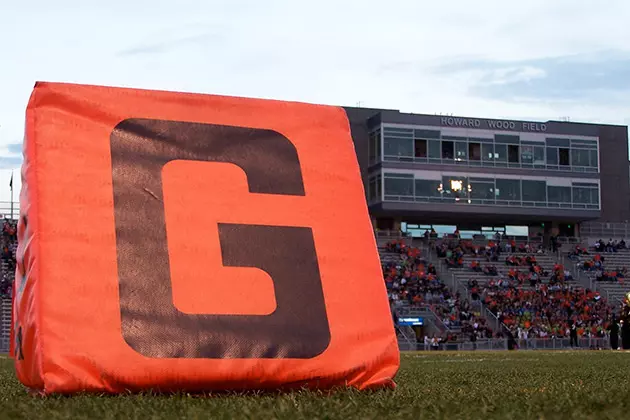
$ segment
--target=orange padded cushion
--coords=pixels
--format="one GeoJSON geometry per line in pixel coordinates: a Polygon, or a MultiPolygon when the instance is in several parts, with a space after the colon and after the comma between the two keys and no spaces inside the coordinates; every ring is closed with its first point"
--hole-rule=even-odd
{"type": "Polygon", "coordinates": [[[18,377],[28,387],[43,393],[118,392],[129,390],[189,391],[310,388],[391,386],[399,364],[399,353],[347,118],[342,108],[275,101],[65,84],[37,83],[27,110],[17,271],[14,300],[12,346],[18,377]]]}

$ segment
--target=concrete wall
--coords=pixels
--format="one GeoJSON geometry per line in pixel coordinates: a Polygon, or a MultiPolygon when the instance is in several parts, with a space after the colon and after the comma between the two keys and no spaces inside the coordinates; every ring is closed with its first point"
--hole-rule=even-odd
{"type": "Polygon", "coordinates": [[[621,222],[630,221],[630,182],[628,166],[628,128],[624,126],[599,126],[599,133],[601,189],[601,203],[602,211],[599,221],[606,222],[621,222]]]}

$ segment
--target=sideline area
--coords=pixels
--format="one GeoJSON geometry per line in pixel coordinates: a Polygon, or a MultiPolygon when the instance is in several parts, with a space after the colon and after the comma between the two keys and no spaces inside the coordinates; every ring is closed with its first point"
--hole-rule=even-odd
{"type": "Polygon", "coordinates": [[[630,370],[630,356],[624,351],[465,351],[461,352],[402,352],[402,366],[397,378],[398,388],[393,391],[358,392],[345,390],[331,393],[302,391],[282,394],[230,394],[196,397],[184,394],[169,396],[144,395],[55,397],[42,398],[30,396],[15,378],[11,360],[0,360],[0,411],[7,419],[54,419],[63,418],[84,419],[137,419],[206,418],[351,419],[461,418],[472,419],[529,419],[533,418],[614,419],[624,418],[630,408],[630,389],[627,384],[630,370]]]}

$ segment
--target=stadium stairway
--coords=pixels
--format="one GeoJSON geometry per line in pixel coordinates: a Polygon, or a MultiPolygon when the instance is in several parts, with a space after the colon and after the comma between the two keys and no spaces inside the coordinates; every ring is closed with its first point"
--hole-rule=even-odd
{"type": "MultiPolygon", "coordinates": [[[[488,310],[482,301],[474,301],[468,285],[468,280],[475,280],[482,289],[490,280],[495,279],[506,278],[511,267],[521,272],[528,270],[525,266],[510,267],[504,262],[509,255],[520,257],[531,255],[535,256],[537,262],[549,275],[541,277],[542,283],[548,283],[555,264],[560,263],[571,272],[574,279],[565,283],[578,285],[576,273],[572,265],[565,262],[561,254],[556,255],[546,252],[541,254],[535,253],[510,253],[503,251],[498,261],[490,263],[486,262],[485,257],[465,254],[463,258],[463,267],[459,268],[448,267],[444,260],[438,257],[434,246],[430,249],[431,261],[443,275],[442,279],[453,291],[458,292],[469,299],[476,314],[486,319],[487,324],[492,327],[495,332],[501,330],[497,317],[488,310]],[[486,265],[495,265],[498,274],[493,276],[474,271],[469,267],[473,261],[480,261],[482,268],[486,265]]],[[[473,244],[477,246],[486,246],[487,240],[473,240],[473,244]]],[[[521,287],[526,290],[533,287],[526,281],[521,287]]],[[[516,241],[518,246],[527,241],[516,241]]]]}
{"type": "MultiPolygon", "coordinates": [[[[462,327],[457,325],[446,325],[437,311],[447,307],[448,303],[438,298],[419,305],[411,305],[407,302],[399,301],[394,307],[399,317],[422,318],[424,322],[422,334],[429,337],[435,336],[440,337],[458,337],[457,341],[461,340],[468,341],[468,335],[463,333],[462,327]]],[[[440,266],[436,255],[423,239],[399,238],[378,239],[379,253],[382,264],[400,261],[401,257],[399,253],[388,252],[385,247],[386,243],[393,239],[398,240],[403,239],[406,244],[420,249],[422,257],[429,263],[433,264],[436,268],[438,276],[445,285],[449,288],[451,293],[455,294],[455,289],[450,287],[449,283],[444,281],[450,277],[447,269],[440,266]]],[[[399,346],[402,350],[414,350],[422,347],[423,343],[417,343],[416,332],[412,327],[398,326],[397,331],[399,346]]],[[[484,318],[487,322],[492,321],[481,312],[482,309],[480,305],[472,303],[472,313],[477,319],[484,318]]],[[[491,322],[487,324],[494,329],[495,325],[491,322]]],[[[466,298],[466,294],[461,295],[466,298]]],[[[493,321],[496,321],[496,316],[493,321]]]]}
{"type": "MultiPolygon", "coordinates": [[[[420,318],[424,321],[423,330],[424,335],[430,336],[434,335],[441,336],[450,333],[457,334],[459,331],[455,328],[450,328],[445,325],[440,318],[429,305],[411,305],[406,302],[400,301],[393,307],[398,317],[420,318]]],[[[409,326],[397,326],[397,332],[400,349],[415,349],[417,341],[415,329],[409,326]]],[[[380,260],[382,265],[392,262],[399,262],[401,259],[401,255],[394,252],[388,252],[385,247],[386,243],[394,239],[401,239],[400,237],[396,238],[389,237],[385,238],[380,237],[377,242],[380,260]]],[[[415,243],[412,245],[420,248],[424,259],[428,254],[428,250],[424,244],[415,243]]],[[[409,240],[404,241],[411,245],[409,240]]]]}
{"type": "Polygon", "coordinates": [[[9,350],[9,341],[11,325],[12,309],[12,303],[10,298],[1,297],[0,306],[0,353],[7,353],[9,350]]]}

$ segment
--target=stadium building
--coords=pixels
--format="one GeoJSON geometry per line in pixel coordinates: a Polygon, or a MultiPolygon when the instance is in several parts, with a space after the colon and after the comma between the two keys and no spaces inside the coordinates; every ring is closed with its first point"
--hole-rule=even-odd
{"type": "Polygon", "coordinates": [[[432,225],[438,233],[452,233],[457,226],[463,237],[500,231],[508,235],[548,237],[553,234],[567,237],[624,236],[624,232],[614,231],[613,226],[625,226],[630,217],[630,187],[628,153],[628,128],[621,126],[554,121],[534,122],[402,113],[394,110],[346,108],[364,181],[368,204],[375,228],[382,230],[404,230],[416,236],[432,225]]]}

